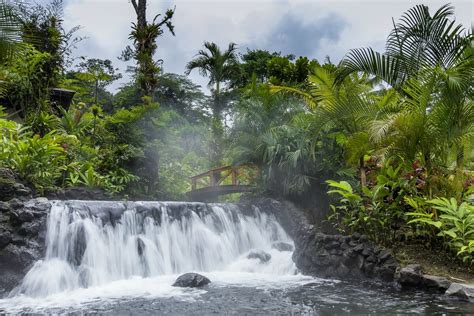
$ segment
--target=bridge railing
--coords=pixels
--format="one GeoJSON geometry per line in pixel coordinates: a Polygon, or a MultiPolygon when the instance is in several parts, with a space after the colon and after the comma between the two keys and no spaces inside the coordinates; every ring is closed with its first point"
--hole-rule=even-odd
{"type": "Polygon", "coordinates": [[[252,185],[260,175],[260,171],[257,166],[249,164],[234,166],[227,166],[216,168],[195,176],[191,177],[191,184],[192,190],[208,187],[214,187],[224,185],[252,185]]]}

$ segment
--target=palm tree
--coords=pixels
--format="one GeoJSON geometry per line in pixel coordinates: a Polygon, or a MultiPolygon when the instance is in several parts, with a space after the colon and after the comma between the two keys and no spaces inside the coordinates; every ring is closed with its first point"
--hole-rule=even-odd
{"type": "Polygon", "coordinates": [[[387,40],[385,53],[381,54],[369,48],[351,50],[341,63],[338,72],[336,83],[340,84],[350,73],[359,72],[374,76],[384,81],[401,93],[403,101],[398,108],[399,112],[393,112],[388,115],[379,115],[374,127],[383,126],[375,135],[386,134],[390,126],[396,130],[397,139],[390,138],[390,151],[403,151],[405,155],[413,159],[419,152],[427,164],[431,163],[433,136],[431,132],[438,131],[438,143],[443,141],[444,151],[448,147],[456,147],[456,166],[459,172],[463,169],[466,140],[471,134],[471,124],[465,119],[471,117],[472,85],[474,78],[474,39],[472,31],[467,31],[453,19],[454,10],[451,5],[444,5],[431,16],[427,6],[419,5],[407,11],[391,32],[387,40]],[[436,117],[437,123],[432,122],[436,117]]]}
{"type": "Polygon", "coordinates": [[[224,85],[233,81],[236,77],[238,73],[238,58],[236,52],[237,48],[235,43],[230,43],[224,53],[215,43],[209,42],[204,42],[205,49],[201,49],[195,57],[186,66],[186,74],[189,75],[193,69],[198,69],[201,75],[209,78],[208,86],[211,90],[213,100],[212,104],[213,120],[212,133],[213,131],[213,152],[211,156],[211,162],[217,164],[222,157],[221,147],[223,135],[222,119],[222,113],[226,105],[223,96],[225,89],[224,85]]]}
{"type": "MultiPolygon", "coordinates": [[[[21,23],[17,13],[18,13],[16,9],[13,5],[2,0],[0,3],[0,65],[8,64],[12,60],[14,53],[18,51],[21,45],[22,40],[21,35],[21,23]]],[[[6,91],[5,79],[2,75],[0,78],[0,96],[4,95],[6,91]]]]}
{"type": "Polygon", "coordinates": [[[4,1],[0,1],[0,61],[4,62],[10,59],[17,46],[22,40],[21,35],[21,23],[15,8],[10,4],[4,1]]]}
{"type": "Polygon", "coordinates": [[[360,180],[361,186],[366,186],[365,156],[375,150],[375,145],[371,140],[369,129],[371,123],[381,109],[397,101],[397,97],[393,90],[388,92],[380,91],[375,94],[372,90],[373,86],[367,81],[367,76],[361,76],[354,74],[347,76],[339,86],[335,86],[336,74],[336,67],[324,66],[316,66],[312,73],[307,79],[308,89],[302,90],[297,88],[277,86],[272,87],[272,91],[289,93],[301,97],[310,109],[314,111],[315,125],[319,125],[321,129],[330,125],[337,127],[341,132],[346,153],[347,161],[351,164],[358,166],[360,173],[360,180]]]}
{"type": "MultiPolygon", "coordinates": [[[[452,18],[454,14],[454,8],[448,4],[438,9],[434,15],[430,15],[428,7],[424,5],[418,5],[408,10],[401,18],[399,23],[394,24],[394,28],[388,36],[385,53],[376,52],[371,48],[352,49],[341,63],[337,80],[338,84],[348,75],[355,72],[363,72],[375,76],[400,91],[403,85],[408,79],[419,76],[421,70],[428,68],[439,67],[443,69],[450,69],[461,64],[469,63],[470,57],[463,53],[472,43],[473,38],[472,33],[465,34],[465,29],[452,18]]],[[[451,78],[456,80],[463,79],[465,85],[466,75],[459,78],[451,78]]]]}

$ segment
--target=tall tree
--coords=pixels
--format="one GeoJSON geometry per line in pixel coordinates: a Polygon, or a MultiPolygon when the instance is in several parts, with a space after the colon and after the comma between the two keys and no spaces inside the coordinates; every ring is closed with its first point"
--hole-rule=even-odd
{"type": "Polygon", "coordinates": [[[168,9],[162,18],[160,14],[156,15],[151,23],[148,22],[146,16],[147,0],[131,0],[134,9],[137,17],[137,23],[132,23],[132,31],[129,38],[134,42],[134,50],[128,46],[122,54],[122,58],[125,60],[135,59],[137,63],[136,72],[136,77],[142,91],[143,95],[153,98],[157,86],[160,69],[160,61],[155,61],[153,58],[157,48],[156,39],[165,32],[163,28],[167,28],[174,36],[174,27],[171,20],[174,14],[174,9],[168,9]]]}
{"type": "Polygon", "coordinates": [[[222,121],[223,119],[222,114],[227,104],[225,101],[224,94],[231,83],[237,78],[239,73],[238,58],[236,52],[237,48],[235,43],[230,43],[224,52],[215,43],[209,42],[204,42],[205,49],[201,49],[195,57],[186,66],[186,74],[189,75],[193,69],[198,69],[201,75],[209,78],[208,86],[211,90],[213,99],[212,105],[213,119],[212,130],[213,138],[211,162],[217,165],[222,158],[222,144],[224,131],[222,121]]]}

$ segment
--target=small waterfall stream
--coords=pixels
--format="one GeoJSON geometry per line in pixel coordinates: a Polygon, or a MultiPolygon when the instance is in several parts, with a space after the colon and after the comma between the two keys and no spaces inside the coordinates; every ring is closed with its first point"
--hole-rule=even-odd
{"type": "Polygon", "coordinates": [[[27,274],[21,284],[9,296],[15,296],[21,294],[31,297],[44,297],[56,293],[83,288],[97,287],[115,281],[139,277],[146,278],[192,272],[228,271],[272,274],[277,275],[294,275],[296,270],[291,258],[291,252],[275,250],[275,242],[292,244],[291,240],[276,220],[274,216],[261,212],[256,208],[249,210],[241,210],[237,205],[167,202],[111,202],[89,201],[54,201],[48,219],[46,242],[46,257],[36,263],[27,274]],[[267,262],[263,262],[257,258],[248,259],[247,254],[251,251],[266,251],[272,258],[267,262]]]}
{"type": "Polygon", "coordinates": [[[48,217],[45,258],[35,263],[18,287],[7,297],[0,299],[0,314],[120,314],[213,315],[230,314],[375,314],[448,314],[454,311],[464,314],[472,314],[472,303],[440,299],[438,294],[402,292],[377,284],[362,284],[315,278],[298,274],[291,258],[293,243],[273,215],[263,212],[256,208],[244,208],[237,205],[170,202],[112,202],[90,201],[54,201],[48,217]],[[198,271],[208,277],[212,282],[207,287],[196,289],[171,286],[179,274],[198,271]],[[254,254],[264,255],[264,261],[254,254]]]}

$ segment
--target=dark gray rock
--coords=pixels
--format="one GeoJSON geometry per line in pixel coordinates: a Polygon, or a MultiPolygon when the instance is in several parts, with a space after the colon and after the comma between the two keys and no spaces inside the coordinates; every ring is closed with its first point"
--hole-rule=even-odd
{"type": "Polygon", "coordinates": [[[470,284],[452,283],[446,291],[445,294],[449,296],[456,297],[463,300],[470,301],[474,301],[474,284],[470,284]]]}
{"type": "Polygon", "coordinates": [[[56,191],[47,193],[46,197],[50,199],[63,200],[114,200],[115,198],[102,189],[95,188],[77,187],[71,187],[73,188],[60,189],[56,191]]]}
{"type": "Polygon", "coordinates": [[[18,234],[24,236],[28,236],[37,235],[40,231],[42,228],[42,223],[38,222],[39,221],[36,221],[32,222],[24,222],[18,230],[18,234]]]}
{"type": "Polygon", "coordinates": [[[424,276],[423,274],[423,286],[429,290],[431,290],[442,293],[445,293],[448,288],[450,287],[452,282],[447,279],[448,278],[437,276],[429,275],[425,274],[424,276]]]}
{"type": "Polygon", "coordinates": [[[319,232],[311,225],[302,225],[295,239],[295,249],[293,253],[293,260],[300,271],[303,273],[320,277],[327,277],[345,279],[371,279],[373,278],[389,282],[393,281],[395,272],[397,270],[398,264],[395,259],[389,251],[374,245],[367,241],[366,237],[356,233],[351,236],[333,235],[323,234],[319,232]]]}
{"type": "Polygon", "coordinates": [[[137,239],[137,251],[139,256],[143,256],[142,255],[145,249],[145,244],[141,238],[139,236],[137,239]]]}
{"type": "Polygon", "coordinates": [[[4,227],[1,227],[0,225],[0,250],[1,250],[7,246],[11,241],[12,240],[12,236],[11,232],[4,227]]]}
{"type": "Polygon", "coordinates": [[[202,275],[195,273],[185,273],[177,278],[175,282],[174,282],[172,286],[179,287],[188,287],[195,288],[204,286],[212,282],[208,279],[208,278],[202,275]]]}
{"type": "Polygon", "coordinates": [[[0,213],[5,213],[10,211],[10,207],[8,203],[1,201],[0,202],[0,213]]]}
{"type": "Polygon", "coordinates": [[[47,214],[51,206],[49,202],[45,199],[34,199],[25,202],[15,198],[2,205],[8,210],[0,213],[0,294],[6,293],[19,283],[31,266],[44,255],[44,241],[46,229],[46,222],[47,214]]]}
{"type": "Polygon", "coordinates": [[[290,252],[294,250],[294,246],[288,243],[282,242],[276,242],[272,244],[272,248],[282,252],[283,251],[290,251],[290,252]]]}
{"type": "Polygon", "coordinates": [[[10,207],[11,210],[15,210],[20,209],[24,207],[24,202],[17,198],[12,198],[8,203],[10,207]]]}
{"type": "Polygon", "coordinates": [[[423,282],[423,273],[421,265],[417,264],[412,264],[399,269],[396,273],[395,278],[398,283],[403,287],[418,287],[422,286],[423,282]]]}
{"type": "Polygon", "coordinates": [[[85,229],[82,223],[75,228],[75,232],[71,234],[69,238],[73,238],[71,245],[72,245],[68,250],[68,261],[77,266],[81,264],[85,251],[87,247],[87,241],[85,229]]]}
{"type": "Polygon", "coordinates": [[[263,251],[251,251],[247,256],[248,259],[259,259],[260,263],[264,263],[268,262],[271,258],[271,255],[263,251]]]}

